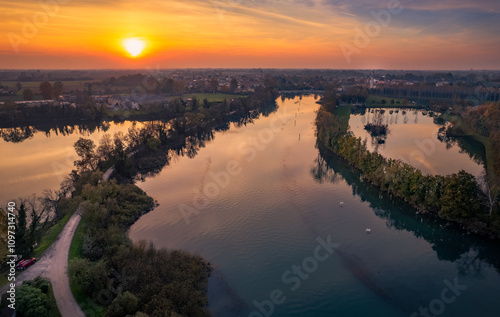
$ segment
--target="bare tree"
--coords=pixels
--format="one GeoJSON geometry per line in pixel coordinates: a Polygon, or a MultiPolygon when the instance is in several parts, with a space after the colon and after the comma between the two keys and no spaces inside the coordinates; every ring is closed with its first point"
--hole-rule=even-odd
{"type": "Polygon", "coordinates": [[[488,176],[484,170],[481,175],[479,177],[479,183],[485,196],[484,203],[488,209],[488,213],[491,217],[491,215],[498,201],[497,184],[495,184],[493,180],[488,180],[488,176]]]}

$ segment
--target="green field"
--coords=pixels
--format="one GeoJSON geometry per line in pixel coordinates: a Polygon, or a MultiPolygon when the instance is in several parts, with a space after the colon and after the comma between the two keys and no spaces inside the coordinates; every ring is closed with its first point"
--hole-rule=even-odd
{"type": "Polygon", "coordinates": [[[48,247],[54,243],[60,233],[72,215],[72,213],[69,213],[64,217],[57,223],[50,228],[48,229],[37,248],[34,251],[34,255],[32,255],[36,258],[39,258],[48,247]]]}
{"type": "MultiPolygon", "coordinates": [[[[83,90],[85,83],[90,82],[94,82],[91,80],[89,81],[62,81],[62,82],[64,86],[64,91],[68,91],[76,89],[80,89],[83,90]]],[[[31,81],[29,82],[20,82],[22,86],[23,89],[28,88],[32,89],[37,94],[41,81],[31,81]]],[[[16,84],[20,81],[4,81],[0,84],[12,88],[16,88],[16,84]]],[[[54,81],[48,81],[52,83],[53,85],[54,81]]]]}
{"type": "Polygon", "coordinates": [[[246,97],[247,95],[228,94],[222,93],[198,93],[196,94],[187,94],[183,96],[179,96],[177,97],[190,98],[196,98],[200,101],[205,100],[203,99],[208,99],[209,102],[218,102],[222,101],[226,99],[234,99],[240,97],[246,97]]]}

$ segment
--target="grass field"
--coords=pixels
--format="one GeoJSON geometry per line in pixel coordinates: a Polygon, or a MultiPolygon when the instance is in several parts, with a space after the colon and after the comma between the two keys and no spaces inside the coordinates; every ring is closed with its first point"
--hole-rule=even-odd
{"type": "Polygon", "coordinates": [[[247,95],[226,94],[222,93],[200,93],[196,94],[187,94],[182,97],[188,98],[192,98],[196,97],[199,101],[203,101],[206,98],[210,102],[217,102],[222,101],[226,99],[234,99],[240,97],[246,97],[247,95]]]}
{"type": "Polygon", "coordinates": [[[34,257],[39,258],[48,247],[54,243],[60,233],[72,215],[72,213],[69,213],[64,217],[57,223],[50,228],[48,230],[45,234],[41,241],[39,245],[34,251],[34,257]]]}
{"type": "MultiPolygon", "coordinates": [[[[91,80],[87,81],[62,81],[62,82],[64,86],[64,92],[77,89],[83,90],[84,88],[85,83],[90,82],[94,82],[91,80]]],[[[32,81],[30,82],[20,82],[22,86],[22,89],[27,88],[31,89],[34,93],[38,93],[41,81],[32,81]]],[[[0,83],[3,85],[12,88],[16,88],[16,83],[17,85],[18,81],[4,81],[0,83]]],[[[18,92],[18,95],[22,95],[22,90],[18,92]]],[[[48,81],[52,83],[53,85],[54,81],[48,81]]]]}

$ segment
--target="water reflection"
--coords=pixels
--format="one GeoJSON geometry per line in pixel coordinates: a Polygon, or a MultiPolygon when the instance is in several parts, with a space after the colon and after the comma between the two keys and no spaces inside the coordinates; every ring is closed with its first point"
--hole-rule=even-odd
{"type": "Polygon", "coordinates": [[[0,130],[0,137],[2,137],[5,142],[11,142],[16,143],[25,141],[32,138],[37,133],[41,133],[50,138],[52,135],[59,136],[68,136],[73,134],[90,135],[96,132],[107,132],[113,123],[109,122],[87,122],[83,124],[67,125],[53,124],[47,121],[47,123],[34,126],[26,126],[2,128],[0,130]]]}
{"type": "Polygon", "coordinates": [[[425,110],[384,108],[377,109],[355,108],[352,112],[349,122],[350,131],[357,137],[365,141],[368,149],[379,153],[388,158],[399,159],[421,170],[424,174],[441,175],[447,175],[464,170],[478,177],[484,170],[484,149],[464,138],[458,139],[446,138],[444,131],[446,123],[435,112],[425,110]],[[387,126],[388,132],[377,134],[366,130],[366,126],[370,124],[377,126],[387,126]]]}
{"type": "Polygon", "coordinates": [[[482,268],[486,265],[492,265],[500,274],[500,249],[496,242],[473,236],[469,236],[460,228],[429,215],[419,214],[414,209],[403,202],[385,193],[381,192],[368,183],[362,181],[361,174],[319,144],[319,156],[315,159],[311,173],[312,177],[319,183],[326,182],[336,183],[344,180],[352,189],[353,195],[359,196],[362,201],[368,202],[376,215],[381,218],[386,220],[386,227],[411,232],[415,237],[424,239],[432,244],[432,248],[436,253],[439,260],[448,261],[455,263],[460,274],[471,276],[481,276],[482,268]]]}

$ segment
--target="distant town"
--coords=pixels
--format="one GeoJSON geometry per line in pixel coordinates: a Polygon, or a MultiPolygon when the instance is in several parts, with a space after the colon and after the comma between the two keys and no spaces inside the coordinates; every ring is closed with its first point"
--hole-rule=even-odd
{"type": "Polygon", "coordinates": [[[348,97],[354,92],[390,98],[386,100],[387,105],[395,98],[401,103],[418,102],[427,106],[433,104],[448,104],[459,101],[470,103],[495,102],[500,100],[500,71],[457,71],[447,72],[425,71],[357,70],[289,70],[267,69],[198,69],[170,70],[150,69],[145,71],[130,70],[0,70],[0,104],[4,112],[15,105],[23,107],[33,107],[56,103],[62,106],[75,107],[90,102],[104,106],[109,110],[139,110],[149,105],[158,105],[176,97],[191,98],[226,98],[253,93],[255,89],[271,80],[281,93],[293,93],[298,91],[321,92],[329,85],[334,85],[337,92],[345,97],[340,99],[340,104],[358,104],[384,102],[380,100],[348,97]]]}

